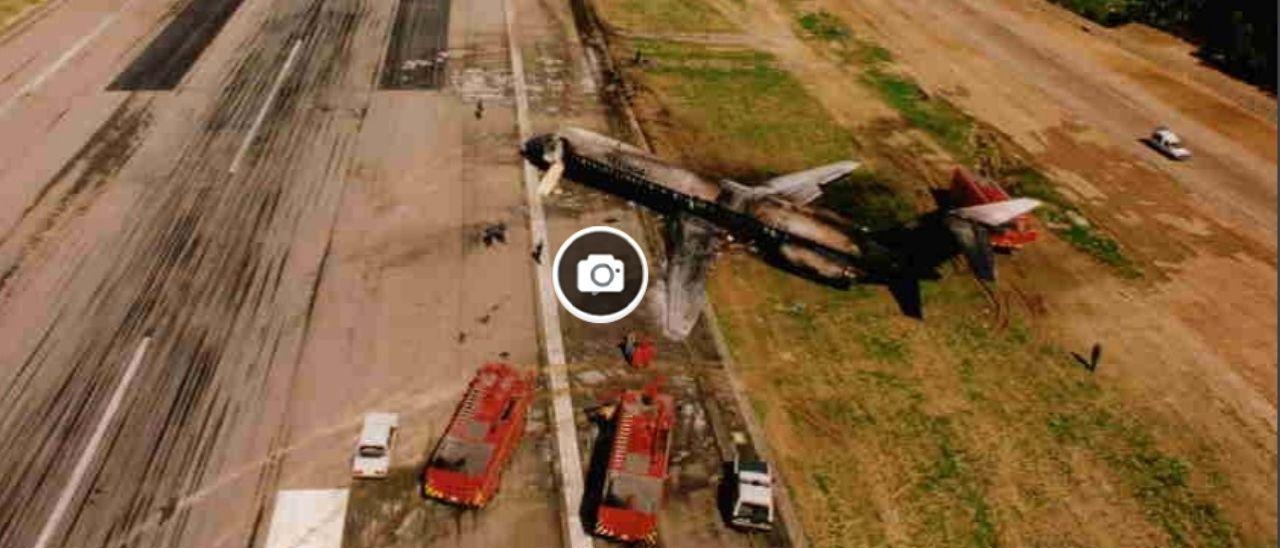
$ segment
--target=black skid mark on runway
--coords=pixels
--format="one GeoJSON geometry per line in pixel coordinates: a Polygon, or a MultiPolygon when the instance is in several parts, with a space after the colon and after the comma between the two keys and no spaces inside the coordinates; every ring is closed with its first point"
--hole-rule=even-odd
{"type": "MultiPolygon", "coordinates": [[[[104,489],[111,496],[76,500],[61,541],[69,545],[193,545],[186,527],[200,516],[182,497],[222,480],[208,475],[227,471],[227,447],[237,447],[272,397],[279,397],[272,370],[288,374],[300,319],[311,305],[301,286],[319,287],[313,261],[325,262],[313,246],[304,257],[295,249],[302,227],[332,222],[345,171],[345,159],[359,130],[368,95],[343,84],[351,77],[350,47],[368,8],[356,0],[330,0],[286,5],[246,44],[244,56],[226,76],[228,86],[179,149],[171,169],[148,181],[120,234],[89,258],[97,268],[70,286],[80,288],[73,311],[51,325],[49,339],[27,358],[32,372],[0,408],[0,438],[33,440],[31,450],[0,462],[0,546],[30,544],[73,460],[143,333],[155,333],[156,338],[133,383],[135,387],[113,424],[112,434],[83,492],[104,489]],[[229,154],[242,141],[295,40],[302,40],[299,55],[242,171],[228,174],[229,154]]],[[[265,468],[254,470],[236,484],[266,481],[264,489],[274,489],[265,468]]],[[[252,518],[255,508],[230,509],[252,518]]]]}
{"type": "MultiPolygon", "coordinates": [[[[46,233],[73,214],[86,208],[98,191],[114,178],[120,169],[135,153],[152,120],[148,105],[124,101],[85,143],[45,184],[20,215],[18,227],[24,222],[38,223],[28,232],[24,232],[26,242],[21,242],[19,250],[0,276],[0,293],[17,273],[32,249],[44,239],[46,233]]],[[[0,244],[9,243],[10,239],[16,237],[16,228],[0,240],[0,244]]]]}
{"type": "Polygon", "coordinates": [[[106,89],[114,91],[169,90],[175,88],[241,4],[243,0],[189,0],[185,7],[131,64],[127,66],[106,89]]]}
{"type": "Polygon", "coordinates": [[[448,29],[451,0],[401,0],[397,5],[396,16],[383,67],[381,82],[381,89],[417,89],[434,90],[439,89],[445,84],[448,49],[448,29]]]}

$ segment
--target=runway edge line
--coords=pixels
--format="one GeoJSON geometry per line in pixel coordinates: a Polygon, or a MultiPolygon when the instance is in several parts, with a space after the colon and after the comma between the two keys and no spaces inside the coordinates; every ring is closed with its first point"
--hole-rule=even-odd
{"type": "MultiPolygon", "coordinates": [[[[584,482],[570,392],[568,384],[563,343],[549,262],[544,261],[535,265],[536,280],[539,296],[539,313],[543,334],[542,339],[546,356],[548,381],[552,395],[552,419],[555,429],[556,448],[560,474],[562,531],[564,545],[569,548],[590,548],[594,545],[585,530],[577,506],[583,498],[584,482]]],[[[528,102],[523,63],[515,30],[515,9],[512,0],[503,0],[503,10],[515,92],[518,133],[521,144],[530,137],[531,131],[528,116],[528,102]]],[[[549,244],[545,217],[540,198],[537,193],[538,179],[533,166],[527,161],[522,161],[524,185],[529,212],[531,239],[533,243],[549,244]]]]}

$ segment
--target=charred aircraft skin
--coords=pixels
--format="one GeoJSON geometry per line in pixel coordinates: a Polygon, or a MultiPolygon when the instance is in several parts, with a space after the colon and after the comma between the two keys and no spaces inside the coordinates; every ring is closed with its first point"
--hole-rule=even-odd
{"type": "Polygon", "coordinates": [[[767,262],[827,285],[845,288],[866,275],[897,268],[896,263],[874,242],[861,236],[853,222],[788,201],[776,195],[730,181],[713,182],[681,167],[675,166],[628,144],[580,129],[567,128],[555,133],[534,137],[525,143],[522,153],[532,164],[545,171],[558,161],[564,165],[564,176],[576,182],[640,204],[664,215],[686,214],[708,221],[749,246],[767,262]]]}
{"type": "MultiPolygon", "coordinates": [[[[1024,227],[1011,231],[1012,225],[1025,226],[1026,214],[1041,204],[1031,198],[1010,198],[995,185],[979,185],[976,178],[956,176],[951,190],[963,199],[956,203],[939,200],[939,209],[896,228],[874,232],[830,210],[808,205],[822,194],[822,186],[858,169],[857,162],[839,162],[777,177],[752,187],[729,180],[712,181],[628,144],[579,128],[564,128],[556,132],[530,138],[520,152],[530,163],[547,172],[541,188],[549,190],[561,176],[644,206],[666,216],[678,235],[673,241],[701,241],[678,233],[698,233],[706,230],[692,225],[691,218],[698,219],[740,242],[770,265],[817,282],[844,289],[855,283],[886,285],[906,315],[922,318],[919,281],[939,278],[938,267],[960,253],[966,258],[974,275],[984,281],[995,281],[992,236],[1019,242],[1030,241],[1024,227]]],[[[700,277],[706,270],[688,265],[710,257],[681,257],[679,273],[700,277]]],[[[709,255],[710,247],[695,245],[681,252],[709,255]]],[[[692,322],[684,321],[682,331],[685,335],[692,322]]],[[[669,300],[694,302],[701,297],[669,300]]]]}

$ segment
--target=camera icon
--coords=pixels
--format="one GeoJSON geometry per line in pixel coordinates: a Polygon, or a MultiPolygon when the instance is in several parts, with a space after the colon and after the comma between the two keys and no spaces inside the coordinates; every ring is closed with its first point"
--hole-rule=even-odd
{"type": "Polygon", "coordinates": [[[576,284],[579,292],[595,295],[601,293],[621,293],[624,288],[624,266],[622,261],[609,254],[591,254],[577,263],[577,271],[576,284]]]}

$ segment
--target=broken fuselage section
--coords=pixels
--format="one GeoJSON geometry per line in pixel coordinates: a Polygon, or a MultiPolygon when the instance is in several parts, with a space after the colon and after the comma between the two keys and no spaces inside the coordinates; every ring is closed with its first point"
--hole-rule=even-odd
{"type": "Polygon", "coordinates": [[[563,177],[642,205],[667,216],[689,215],[716,226],[772,264],[827,285],[846,288],[866,276],[899,269],[891,255],[869,238],[861,237],[865,232],[852,221],[829,211],[805,206],[820,194],[819,186],[853,171],[859,165],[853,162],[841,162],[779,177],[758,186],[747,186],[729,180],[711,181],[628,144],[581,129],[568,128],[532,138],[525,143],[521,154],[541,170],[563,170],[563,177]]]}

